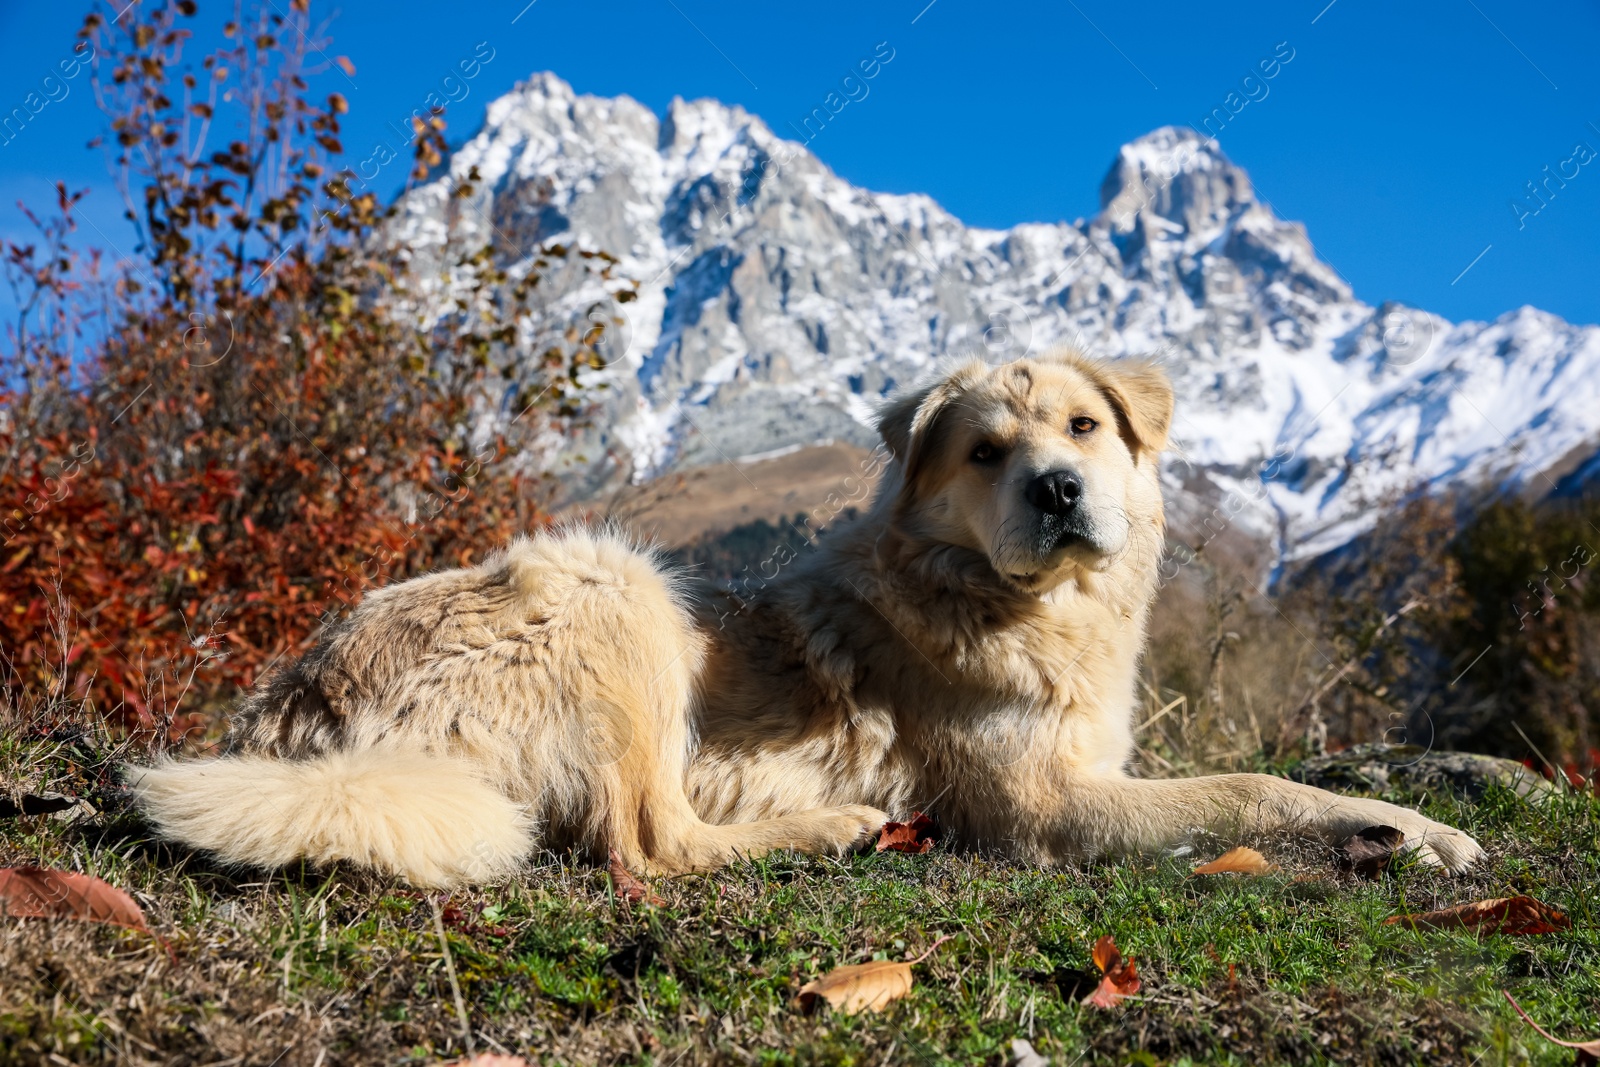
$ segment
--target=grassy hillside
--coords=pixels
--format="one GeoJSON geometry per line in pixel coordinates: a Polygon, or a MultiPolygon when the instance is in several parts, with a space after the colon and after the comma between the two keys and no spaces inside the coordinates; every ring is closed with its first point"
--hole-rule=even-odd
{"type": "MultiPolygon", "coordinates": [[[[36,864],[90,872],[131,891],[172,953],[146,934],[56,920],[0,919],[0,1062],[339,1065],[435,1062],[460,1056],[466,1041],[438,931],[442,925],[474,1047],[549,1063],[1011,1063],[1011,1041],[1024,1037],[1051,1063],[1569,1064],[1573,1053],[1546,1044],[1511,1013],[1505,989],[1557,1035],[1600,1037],[1600,932],[1593,888],[1600,876],[1600,802],[1571,792],[1535,808],[1502,789],[1478,804],[1394,795],[1477,834],[1492,857],[1483,870],[1459,879],[1403,864],[1375,882],[1342,871],[1332,849],[1280,837],[1253,842],[1284,868],[1265,877],[1190,876],[1191,865],[1235,842],[1204,842],[1194,855],[1050,871],[964,854],[873,854],[836,861],[780,856],[656,885],[662,905],[630,905],[615,896],[606,873],[567,857],[543,856],[512,884],[431,898],[355,871],[221,872],[197,857],[150,842],[135,816],[112,813],[69,823],[47,816],[0,819],[0,867],[36,864]],[[913,992],[880,1015],[804,1014],[792,1004],[800,985],[835,965],[915,955],[944,934],[953,937],[917,968],[913,992]],[[1573,930],[1531,938],[1414,931],[1383,924],[1394,913],[1514,893],[1529,893],[1570,915],[1573,930]],[[1090,946],[1105,933],[1136,959],[1144,987],[1140,997],[1108,1012],[1079,1005],[1096,981],[1090,946]]],[[[25,787],[94,796],[113,753],[90,735],[21,739],[14,732],[4,746],[4,777],[25,787]]]]}

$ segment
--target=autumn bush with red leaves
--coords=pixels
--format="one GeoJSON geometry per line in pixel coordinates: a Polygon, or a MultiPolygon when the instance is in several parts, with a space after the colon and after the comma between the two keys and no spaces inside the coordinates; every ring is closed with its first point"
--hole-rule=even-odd
{"type": "MultiPolygon", "coordinates": [[[[609,318],[541,304],[541,275],[581,271],[604,302],[633,296],[605,253],[562,246],[472,249],[445,266],[448,303],[423,291],[406,270],[406,250],[385,235],[386,212],[336,168],[342,95],[313,104],[308,85],[323,72],[307,61],[326,46],[302,1],[286,12],[267,3],[221,28],[222,48],[193,57],[195,4],[141,5],[117,20],[91,13],[80,34],[93,44],[95,92],[107,117],[107,154],[140,241],[140,259],[113,265],[78,249],[74,211],[83,195],[60,186],[50,215],[33,215],[38,241],[5,246],[5,268],[20,310],[0,358],[0,635],[13,707],[23,692],[47,692],[136,728],[176,737],[205,727],[236,693],[277,662],[303,651],[324,622],[378,583],[481,558],[485,551],[541,523],[545,483],[532,446],[582,416],[609,318]]],[[[414,182],[442,160],[444,118],[415,119],[414,182]]]]}

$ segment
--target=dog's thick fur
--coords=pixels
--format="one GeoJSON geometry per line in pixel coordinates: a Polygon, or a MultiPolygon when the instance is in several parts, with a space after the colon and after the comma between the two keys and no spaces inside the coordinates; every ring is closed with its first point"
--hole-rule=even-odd
{"type": "Polygon", "coordinates": [[[1129,777],[1135,680],[1164,537],[1157,467],[1172,412],[1172,389],[1157,368],[1058,354],[996,368],[974,361],[889,405],[879,427],[894,458],[869,514],[839,529],[747,604],[696,620],[679,589],[652,556],[615,531],[565,529],[520,541],[482,565],[408,581],[374,593],[298,665],[277,674],[241,708],[224,758],[165,763],[133,775],[140,804],[163,834],[239,864],[353,860],[430,887],[491,879],[512,872],[534,848],[576,846],[598,857],[615,848],[630,867],[665,874],[708,868],[775,849],[842,851],[863,842],[892,813],[931,804],[951,841],[1048,864],[1171,845],[1197,829],[1294,828],[1336,839],[1372,824],[1396,825],[1424,859],[1459,871],[1482,854],[1472,838],[1406,809],[1251,773],[1162,781],[1129,777]]]}

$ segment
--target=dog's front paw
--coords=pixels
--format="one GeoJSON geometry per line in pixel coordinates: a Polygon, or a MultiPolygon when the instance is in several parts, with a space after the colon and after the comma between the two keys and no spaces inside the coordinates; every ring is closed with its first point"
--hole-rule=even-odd
{"type": "Polygon", "coordinates": [[[1425,865],[1444,869],[1453,874],[1463,873],[1482,860],[1485,854],[1481,846],[1469,835],[1448,825],[1432,820],[1413,810],[1379,801],[1365,801],[1359,814],[1371,825],[1391,825],[1403,832],[1405,840],[1401,848],[1403,852],[1414,852],[1419,862],[1425,865]]]}
{"type": "Polygon", "coordinates": [[[888,818],[886,812],[864,805],[848,805],[823,809],[818,813],[825,827],[831,851],[838,853],[851,851],[865,844],[881,830],[888,818]]]}
{"type": "Polygon", "coordinates": [[[1482,860],[1485,855],[1483,848],[1469,834],[1411,812],[1412,817],[1399,827],[1405,835],[1404,850],[1414,850],[1419,861],[1426,865],[1441,867],[1454,875],[1463,873],[1482,860]]]}

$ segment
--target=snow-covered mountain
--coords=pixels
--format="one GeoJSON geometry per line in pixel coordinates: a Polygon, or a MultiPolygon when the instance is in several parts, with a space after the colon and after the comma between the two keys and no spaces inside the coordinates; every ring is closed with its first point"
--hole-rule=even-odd
{"type": "Polygon", "coordinates": [[[1217,520],[1275,540],[1282,559],[1322,554],[1363,531],[1378,503],[1417,485],[1523,485],[1539,490],[1585,472],[1600,437],[1600,332],[1527,307],[1488,323],[1452,323],[1413,307],[1362,304],[1334,269],[1319,260],[1301,225],[1280,220],[1255,195],[1247,174],[1190,129],[1162,128],[1120,149],[1100,188],[1101,212],[1080,222],[1024,224],[1003,232],[967,227],[927,196],[874,194],[843,181],[799,144],[779,138],[758,117],[711,100],[674,101],[663,120],[633,99],[580,96],[553,74],[536,75],[490,105],[481,131],[455,153],[444,177],[409,193],[393,231],[422,264],[441,261],[445,250],[483,245],[569,240],[613,253],[641,288],[611,353],[609,400],[572,476],[587,487],[833,439],[871,443],[874,404],[949,354],[1005,360],[1067,341],[1099,356],[1160,355],[1178,384],[1177,448],[1166,470],[1180,510],[1220,507],[1217,520]],[[474,167],[479,178],[470,197],[452,196],[474,167]]]}

